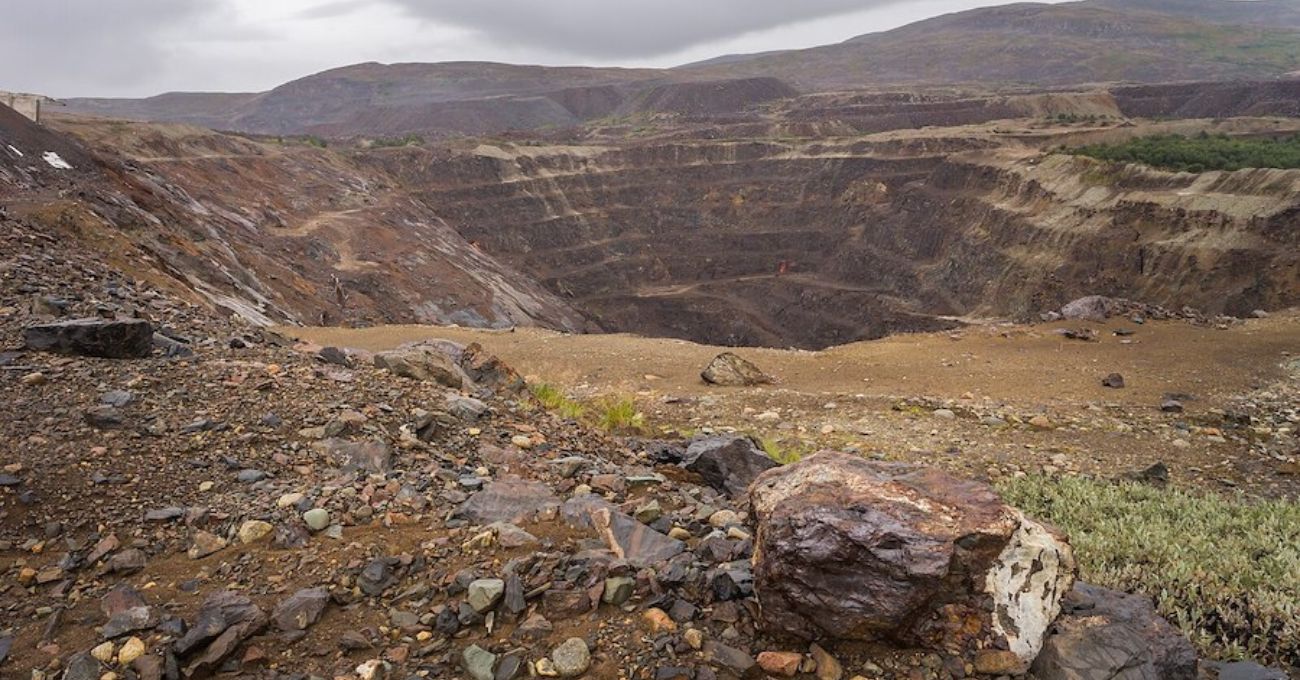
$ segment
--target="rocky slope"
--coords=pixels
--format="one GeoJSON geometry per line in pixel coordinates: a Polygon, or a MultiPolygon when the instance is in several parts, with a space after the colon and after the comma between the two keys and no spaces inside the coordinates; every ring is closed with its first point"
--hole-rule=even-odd
{"type": "Polygon", "coordinates": [[[6,109],[0,112],[0,191],[8,210],[45,226],[51,234],[96,251],[124,269],[204,303],[256,322],[334,323],[391,320],[504,327],[534,323],[577,330],[583,327],[582,318],[562,301],[470,245],[424,204],[392,191],[393,180],[372,168],[361,168],[345,156],[305,144],[282,144],[214,133],[199,128],[68,123],[95,151],[68,136],[37,127],[6,109]],[[68,161],[64,169],[41,159],[51,152],[68,161]]]}
{"type": "Polygon", "coordinates": [[[0,382],[11,398],[0,436],[20,444],[0,460],[0,673],[64,680],[198,678],[226,675],[284,680],[308,675],[368,679],[406,676],[513,680],[533,676],[702,680],[774,676],[955,679],[1035,672],[1040,680],[1065,680],[1081,662],[1102,670],[1137,668],[1156,677],[1190,677],[1197,669],[1196,653],[1142,598],[1074,584],[1074,565],[1065,539],[1002,502],[987,485],[930,469],[827,452],[781,470],[745,437],[702,437],[690,442],[615,439],[531,407],[517,373],[475,347],[430,343],[376,354],[337,348],[287,348],[282,338],[221,317],[117,271],[22,219],[0,218],[0,382]],[[128,361],[83,356],[76,342],[61,356],[24,347],[36,326],[51,329],[85,315],[84,329],[113,320],[154,329],[158,350],[128,361]],[[783,634],[783,617],[806,617],[811,610],[826,630],[812,643],[783,634]],[[825,528],[791,534],[790,527],[807,521],[825,528]]]}

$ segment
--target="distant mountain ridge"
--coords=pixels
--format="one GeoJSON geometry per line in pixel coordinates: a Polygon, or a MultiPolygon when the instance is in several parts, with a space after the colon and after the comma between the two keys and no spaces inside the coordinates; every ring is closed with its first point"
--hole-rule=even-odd
{"type": "Polygon", "coordinates": [[[667,70],[528,66],[478,62],[357,64],[300,78],[261,94],[173,93],[145,99],[67,99],[71,111],[109,117],[185,123],[252,133],[342,136],[484,134],[515,129],[577,125],[604,117],[640,113],[714,114],[735,111],[787,95],[888,86],[977,85],[987,87],[1046,87],[1115,82],[1149,83],[1280,78],[1300,71],[1300,0],[1089,0],[1062,4],[1018,3],[940,16],[886,32],[863,35],[832,46],[749,55],[730,55],[667,70]]]}

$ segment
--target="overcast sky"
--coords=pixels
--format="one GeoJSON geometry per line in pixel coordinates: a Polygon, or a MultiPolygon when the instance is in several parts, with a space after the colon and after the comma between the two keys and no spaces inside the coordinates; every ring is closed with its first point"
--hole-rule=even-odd
{"type": "Polygon", "coordinates": [[[893,28],[926,17],[1000,2],[996,0],[175,0],[0,0],[0,90],[28,91],[57,96],[146,96],[168,91],[259,91],[320,70],[366,61],[392,62],[476,60],[555,65],[672,66],[725,54],[806,47],[837,42],[856,35],[893,28]]]}

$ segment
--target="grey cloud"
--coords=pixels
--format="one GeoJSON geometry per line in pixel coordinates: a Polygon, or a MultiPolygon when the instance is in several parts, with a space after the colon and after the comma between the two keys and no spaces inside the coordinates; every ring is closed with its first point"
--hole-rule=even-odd
{"type": "Polygon", "coordinates": [[[218,9],[214,0],[6,0],[4,10],[0,14],[0,88],[66,95],[116,91],[148,82],[167,62],[169,55],[158,39],[160,31],[186,24],[218,9]]]}
{"type": "Polygon", "coordinates": [[[486,37],[500,43],[514,43],[590,58],[631,58],[664,55],[714,40],[781,26],[797,21],[826,17],[893,3],[886,0],[388,0],[414,15],[437,23],[451,23],[480,32],[486,37]]]}
{"type": "Polygon", "coordinates": [[[335,1],[312,7],[296,14],[298,18],[311,20],[330,19],[349,14],[361,9],[370,4],[372,0],[335,0],[335,1]]]}

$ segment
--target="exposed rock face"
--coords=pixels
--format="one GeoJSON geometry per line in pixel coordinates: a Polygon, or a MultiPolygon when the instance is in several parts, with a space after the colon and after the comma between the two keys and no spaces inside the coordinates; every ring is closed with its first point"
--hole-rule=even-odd
{"type": "Polygon", "coordinates": [[[682,463],[683,468],[700,475],[710,486],[733,497],[740,497],[746,492],[750,484],[764,471],[777,467],[777,463],[771,459],[751,437],[700,437],[690,443],[682,463]]]}
{"type": "Polygon", "coordinates": [[[837,452],[823,452],[796,464],[766,472],[751,486],[751,509],[757,523],[754,559],[755,588],[762,610],[762,621],[770,631],[811,639],[867,640],[885,638],[936,647],[973,649],[978,646],[1006,649],[1017,655],[1022,671],[1035,658],[1073,580],[1074,564],[1070,547],[1048,529],[1003,503],[992,489],[980,483],[955,479],[940,471],[903,464],[873,462],[837,452]]]}
{"type": "Polygon", "coordinates": [[[753,386],[772,383],[773,379],[765,374],[754,364],[731,352],[719,354],[700,375],[706,383],[722,386],[753,386]]]}
{"type": "Polygon", "coordinates": [[[153,347],[153,328],[148,321],[135,319],[109,320],[92,318],[60,322],[29,327],[23,334],[27,349],[117,359],[148,357],[153,347]]]}
{"type": "Polygon", "coordinates": [[[1062,615],[1053,625],[1042,651],[1031,668],[1039,680],[1117,680],[1121,679],[1192,680],[1197,677],[1197,657],[1192,644],[1158,614],[1148,599],[1080,583],[1064,597],[1062,615]]]}

